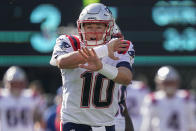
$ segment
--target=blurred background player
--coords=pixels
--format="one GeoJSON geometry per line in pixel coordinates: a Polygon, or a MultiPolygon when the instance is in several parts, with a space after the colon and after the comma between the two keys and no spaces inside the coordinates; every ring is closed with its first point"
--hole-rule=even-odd
{"type": "Polygon", "coordinates": [[[128,127],[133,126],[134,130],[135,131],[139,131],[141,124],[142,118],[140,110],[141,110],[141,106],[143,102],[145,96],[150,93],[150,91],[146,84],[142,81],[139,81],[133,80],[131,84],[127,86],[120,86],[119,97],[120,95],[119,109],[119,113],[116,118],[116,130],[119,131],[127,131],[132,130],[129,128],[129,130],[126,130],[126,126],[128,129],[128,127]],[[128,112],[127,113],[128,116],[124,117],[127,114],[122,113],[122,111],[128,112]],[[123,104],[121,104],[125,102],[127,103],[123,104]],[[126,117],[127,117],[127,121],[126,118],[126,117]]]}
{"type": "Polygon", "coordinates": [[[78,30],[80,37],[74,36],[63,35],[58,38],[54,49],[52,58],[50,64],[57,66],[61,69],[61,71],[63,82],[63,100],[61,114],[61,118],[63,126],[63,130],[91,130],[91,128],[101,126],[103,130],[112,131],[114,130],[114,118],[118,108],[118,100],[117,96],[118,92],[118,83],[126,85],[130,83],[132,78],[132,74],[131,70],[133,62],[133,59],[131,59],[129,51],[134,52],[132,44],[128,41],[120,39],[115,39],[111,40],[112,30],[114,23],[114,19],[109,9],[105,5],[98,3],[91,4],[84,8],[79,17],[78,24],[78,30]],[[116,52],[116,51],[123,52],[120,54],[116,52]]]}
{"type": "Polygon", "coordinates": [[[47,109],[44,114],[44,118],[46,122],[46,131],[60,131],[60,127],[59,129],[60,123],[60,112],[62,100],[62,86],[58,88],[56,92],[56,96],[54,98],[54,102],[51,106],[50,105],[47,109]]]}
{"type": "Polygon", "coordinates": [[[29,93],[31,93],[34,98],[37,98],[35,99],[39,102],[38,104],[40,105],[39,108],[40,115],[36,115],[37,119],[36,117],[35,119],[40,121],[36,121],[35,124],[35,130],[40,130],[38,131],[46,130],[42,128],[45,128],[45,122],[43,118],[44,118],[44,113],[46,109],[47,105],[47,101],[45,96],[43,86],[41,82],[42,81],[36,80],[34,80],[30,82],[28,88],[29,93]]]}
{"type": "Polygon", "coordinates": [[[145,98],[142,108],[143,121],[142,122],[141,131],[194,131],[196,130],[194,108],[193,101],[190,95],[187,91],[179,91],[180,83],[180,77],[177,71],[173,67],[169,66],[162,66],[157,72],[155,78],[156,87],[158,91],[155,91],[157,92],[151,94],[145,98]]]}
{"type": "Polygon", "coordinates": [[[134,131],[139,131],[141,124],[142,118],[140,110],[141,110],[141,106],[146,95],[150,93],[149,87],[142,81],[137,81],[133,80],[131,84],[126,88],[127,92],[126,103],[128,112],[132,120],[134,127],[134,131]]]}
{"type": "Polygon", "coordinates": [[[4,83],[4,88],[1,90],[0,95],[0,127],[1,131],[37,131],[34,129],[34,125],[36,121],[40,121],[41,111],[39,110],[41,105],[39,105],[39,99],[38,99],[32,95],[33,94],[28,91],[26,93],[25,89],[27,86],[27,78],[25,73],[22,68],[15,66],[13,66],[8,69],[4,75],[3,81],[4,83]],[[38,118],[40,119],[35,119],[38,118]]]}

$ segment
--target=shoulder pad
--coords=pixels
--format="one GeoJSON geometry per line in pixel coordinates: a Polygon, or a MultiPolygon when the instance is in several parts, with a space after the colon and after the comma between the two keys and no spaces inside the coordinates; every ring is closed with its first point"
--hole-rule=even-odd
{"type": "Polygon", "coordinates": [[[144,82],[140,81],[132,81],[132,86],[130,87],[140,90],[144,90],[148,88],[148,87],[144,82]]]}
{"type": "Polygon", "coordinates": [[[80,49],[80,40],[77,36],[73,35],[66,35],[66,36],[70,41],[75,52],[76,51],[79,49],[80,49]]]}
{"type": "Polygon", "coordinates": [[[190,100],[190,96],[191,98],[190,94],[191,95],[189,91],[187,90],[179,90],[181,91],[177,91],[179,92],[177,93],[179,97],[183,98],[185,100],[190,100]]]}
{"type": "Polygon", "coordinates": [[[127,40],[126,43],[130,45],[127,47],[126,46],[127,50],[125,51],[117,52],[120,54],[125,54],[128,50],[130,46],[132,43],[131,42],[127,40]]]}
{"type": "Polygon", "coordinates": [[[155,93],[150,93],[149,95],[150,101],[151,99],[152,104],[157,104],[157,99],[155,97],[155,93]]]}

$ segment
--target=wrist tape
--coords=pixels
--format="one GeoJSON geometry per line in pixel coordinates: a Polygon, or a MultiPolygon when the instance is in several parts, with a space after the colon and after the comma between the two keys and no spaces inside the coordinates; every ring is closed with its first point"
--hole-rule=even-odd
{"type": "Polygon", "coordinates": [[[103,64],[102,70],[101,68],[98,72],[107,77],[107,78],[112,80],[116,78],[118,73],[118,68],[115,67],[104,63],[103,64]]]}

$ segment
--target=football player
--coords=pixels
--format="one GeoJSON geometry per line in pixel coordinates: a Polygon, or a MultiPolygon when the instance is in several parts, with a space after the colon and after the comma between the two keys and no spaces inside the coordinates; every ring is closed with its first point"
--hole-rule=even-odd
{"type": "Polygon", "coordinates": [[[196,124],[194,113],[194,107],[193,101],[190,95],[187,91],[183,92],[178,90],[180,82],[180,77],[177,71],[173,67],[169,66],[163,66],[158,70],[156,75],[155,78],[156,88],[159,90],[149,95],[145,98],[143,107],[142,108],[143,121],[142,122],[141,131],[195,131],[196,129],[195,122],[196,124]]]}
{"type": "Polygon", "coordinates": [[[114,22],[111,12],[105,5],[98,3],[87,5],[82,11],[77,22],[79,36],[61,35],[57,40],[50,63],[53,65],[58,66],[61,70],[63,85],[63,99],[61,112],[62,130],[65,131],[73,130],[82,131],[89,131],[93,128],[102,128],[107,131],[115,131],[114,121],[115,115],[118,109],[118,83],[125,85],[129,84],[132,79],[132,71],[133,57],[134,53],[133,46],[130,41],[116,38],[117,39],[111,39],[114,22]]]}
{"type": "MultiPolygon", "coordinates": [[[[126,102],[126,98],[127,94],[126,89],[128,87],[120,85],[119,88],[118,96],[119,102],[119,108],[115,118],[115,130],[118,131],[134,131],[133,124],[131,118],[128,113],[126,102]]],[[[124,37],[120,29],[116,23],[114,23],[112,38],[123,38],[124,40],[124,37]]]]}
{"type": "Polygon", "coordinates": [[[34,131],[34,124],[41,119],[40,117],[41,115],[41,111],[39,110],[40,104],[39,105],[39,100],[28,91],[24,91],[27,86],[27,78],[25,73],[21,68],[16,66],[11,66],[6,72],[3,79],[4,84],[4,88],[1,90],[0,95],[0,130],[3,131],[34,131]],[[35,121],[34,117],[35,118],[40,118],[40,119],[35,121]]]}

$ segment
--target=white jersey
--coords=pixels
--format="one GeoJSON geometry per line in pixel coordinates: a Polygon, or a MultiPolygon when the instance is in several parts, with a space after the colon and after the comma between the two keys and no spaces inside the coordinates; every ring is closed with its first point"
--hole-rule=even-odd
{"type": "Polygon", "coordinates": [[[163,91],[158,91],[154,93],[153,93],[145,98],[144,104],[142,109],[143,119],[142,124],[141,131],[188,131],[195,128],[195,118],[193,109],[193,105],[192,101],[189,96],[188,93],[184,93],[183,95],[178,93],[173,97],[172,98],[168,98],[163,91]]]}
{"type": "Polygon", "coordinates": [[[118,113],[116,114],[115,121],[115,130],[118,131],[124,131],[125,129],[125,118],[122,114],[122,111],[123,113],[125,108],[124,104],[126,100],[127,95],[126,88],[128,87],[120,85],[119,87],[118,100],[119,98],[118,102],[119,100],[118,113]]]}
{"type": "MultiPolygon", "coordinates": [[[[114,124],[114,118],[116,113],[118,109],[118,98],[117,100],[118,92],[118,84],[115,84],[113,81],[108,79],[104,76],[95,72],[89,71],[85,69],[81,68],[77,68],[73,69],[61,69],[61,73],[63,82],[63,98],[61,114],[61,118],[63,123],[70,122],[90,125],[93,126],[109,126],[114,124]]],[[[57,39],[56,43],[50,63],[53,65],[56,65],[56,60],[58,56],[64,54],[72,52],[77,49],[74,45],[73,40],[74,39],[70,40],[70,36],[62,35],[57,39]]],[[[102,58],[102,62],[116,67],[124,65],[129,65],[133,63],[133,59],[129,59],[134,55],[133,45],[130,45],[129,49],[125,54],[121,54],[115,53],[115,56],[117,56],[121,59],[115,61],[107,57],[102,58]]],[[[78,47],[84,47],[84,44],[81,42],[79,42],[78,47]]]]}
{"type": "Polygon", "coordinates": [[[36,110],[40,109],[38,107],[37,109],[39,101],[34,97],[32,97],[32,95],[25,93],[24,93],[19,97],[16,98],[12,96],[8,90],[4,89],[2,89],[0,95],[0,131],[34,131],[34,114],[36,108],[36,110]]]}
{"type": "Polygon", "coordinates": [[[134,126],[134,130],[137,131],[139,131],[139,129],[141,125],[142,117],[141,119],[141,114],[140,109],[141,111],[141,106],[143,102],[145,96],[150,93],[149,87],[148,87],[141,81],[132,81],[132,85],[131,83],[127,88],[127,94],[126,103],[129,115],[131,118],[134,126]]]}
{"type": "MultiPolygon", "coordinates": [[[[125,100],[127,108],[129,115],[129,116],[132,120],[132,121],[134,128],[135,131],[139,131],[139,129],[141,125],[141,120],[142,120],[140,111],[141,105],[145,96],[150,92],[148,87],[141,81],[131,81],[133,82],[129,85],[125,87],[123,86],[120,87],[121,90],[119,91],[120,97],[120,101],[125,100]]],[[[124,116],[121,115],[121,113],[119,113],[115,120],[116,122],[116,130],[119,131],[124,131],[125,129],[125,120],[124,116]]],[[[119,106],[119,110],[120,110],[124,107],[119,106]]]]}

